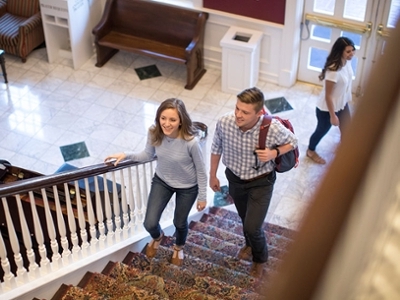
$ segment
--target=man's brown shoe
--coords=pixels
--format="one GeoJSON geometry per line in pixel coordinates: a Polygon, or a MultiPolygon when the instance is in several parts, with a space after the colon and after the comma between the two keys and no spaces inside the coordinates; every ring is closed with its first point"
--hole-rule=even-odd
{"type": "Polygon", "coordinates": [[[237,254],[237,258],[241,260],[245,260],[250,261],[252,260],[252,250],[250,246],[245,245],[245,246],[242,247],[237,254]]]}
{"type": "Polygon", "coordinates": [[[263,274],[264,268],[265,263],[261,263],[253,262],[253,263],[250,269],[250,275],[256,278],[261,278],[263,274]]]}

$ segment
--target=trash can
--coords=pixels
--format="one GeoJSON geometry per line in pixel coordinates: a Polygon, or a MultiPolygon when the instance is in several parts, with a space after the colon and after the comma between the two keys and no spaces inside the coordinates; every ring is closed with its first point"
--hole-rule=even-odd
{"type": "Polygon", "coordinates": [[[236,94],[247,88],[255,86],[258,80],[260,55],[260,46],[263,33],[259,31],[232,26],[229,29],[220,42],[220,46],[222,47],[222,91],[224,92],[236,94]]]}
{"type": "Polygon", "coordinates": [[[207,160],[206,145],[208,133],[208,126],[201,122],[195,121],[194,120],[193,125],[198,132],[198,136],[200,141],[200,145],[203,153],[203,158],[205,162],[207,160]]]}

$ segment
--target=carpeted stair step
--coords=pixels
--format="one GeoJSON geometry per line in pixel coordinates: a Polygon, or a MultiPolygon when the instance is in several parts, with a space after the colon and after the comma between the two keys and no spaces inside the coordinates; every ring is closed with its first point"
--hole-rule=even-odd
{"type": "MultiPolygon", "coordinates": [[[[191,242],[198,245],[209,248],[224,254],[228,256],[236,257],[241,247],[214,237],[203,233],[199,231],[190,231],[187,238],[187,242],[191,242]]],[[[277,258],[270,256],[266,265],[267,265],[269,269],[276,270],[277,266],[280,264],[281,260],[277,258]]]]}
{"type": "MultiPolygon", "coordinates": [[[[226,241],[235,245],[239,246],[239,249],[245,245],[245,240],[243,235],[239,235],[217,227],[215,226],[209,225],[205,223],[195,221],[191,221],[189,225],[190,230],[200,231],[217,238],[223,241],[226,241]]],[[[269,257],[281,258],[285,252],[284,250],[269,244],[268,247],[268,251],[269,257]]]]}
{"type": "Polygon", "coordinates": [[[114,279],[110,277],[103,274],[97,273],[87,272],[78,285],[80,287],[88,291],[92,295],[99,297],[99,299],[112,299],[127,300],[140,299],[157,300],[168,299],[168,297],[163,297],[161,296],[125,283],[121,283],[114,279]]]}
{"type": "MultiPolygon", "coordinates": [[[[217,264],[223,267],[243,273],[248,274],[252,263],[250,261],[240,260],[234,256],[228,255],[225,253],[214,250],[211,248],[204,247],[195,243],[187,241],[184,247],[184,254],[190,256],[199,258],[203,260],[217,264]]],[[[174,238],[169,236],[165,236],[160,244],[166,247],[172,248],[174,244],[174,238]]],[[[266,265],[265,270],[266,274],[270,274],[274,271],[267,266],[266,265]]],[[[221,240],[222,248],[224,243],[221,240]]]]}
{"type": "MultiPolygon", "coordinates": [[[[243,227],[241,223],[224,218],[217,215],[209,214],[204,214],[200,220],[200,222],[217,227],[218,228],[223,229],[241,236],[243,236],[243,227]]],[[[268,245],[277,248],[287,251],[288,247],[292,242],[293,240],[282,235],[283,228],[280,230],[276,230],[277,228],[276,227],[268,226],[268,223],[264,223],[264,228],[267,228],[264,231],[268,245]],[[275,231],[270,231],[271,228],[275,228],[275,231]]]]}
{"type": "Polygon", "coordinates": [[[269,258],[264,267],[264,275],[260,280],[250,276],[249,272],[252,262],[237,259],[237,253],[245,243],[241,220],[236,212],[220,207],[210,207],[207,213],[203,215],[199,221],[190,223],[186,244],[184,248],[184,261],[181,268],[170,263],[173,252],[175,237],[165,236],[162,241],[155,258],[150,259],[144,254],[145,249],[140,253],[130,252],[122,262],[109,262],[101,274],[88,272],[77,286],[63,284],[52,299],[71,300],[79,300],[116,299],[120,300],[133,299],[219,300],[260,300],[268,297],[268,287],[271,275],[275,273],[283,256],[292,242],[296,232],[270,223],[264,223],[263,227],[268,245],[269,258]]]}
{"type": "Polygon", "coordinates": [[[251,286],[248,282],[246,287],[242,288],[239,286],[232,285],[217,279],[212,276],[212,272],[208,272],[203,276],[200,269],[187,268],[186,265],[180,267],[170,264],[168,261],[172,255],[172,251],[165,251],[165,247],[160,246],[157,257],[150,260],[142,253],[135,253],[131,252],[124,260],[123,262],[141,270],[150,272],[159,276],[166,280],[171,280],[176,282],[176,283],[202,291],[206,294],[211,295],[219,299],[258,299],[264,299],[254,291],[254,287],[259,287],[254,278],[247,276],[247,280],[252,282],[251,286]]]}
{"type": "MultiPolygon", "coordinates": [[[[122,262],[127,265],[148,273],[155,274],[152,271],[154,263],[159,261],[156,259],[149,259],[145,254],[141,253],[134,252],[130,252],[122,262]]],[[[161,276],[164,280],[169,279],[173,280],[178,283],[187,286],[191,286],[194,284],[193,273],[185,269],[180,268],[170,264],[164,260],[162,262],[171,268],[166,269],[165,276],[161,276]]]]}
{"type": "MultiPolygon", "coordinates": [[[[172,280],[182,285],[194,288],[219,299],[225,299],[229,300],[234,299],[241,299],[245,300],[249,299],[260,299],[260,295],[249,289],[243,289],[236,286],[232,286],[208,276],[198,276],[193,272],[183,267],[178,267],[169,263],[165,259],[161,260],[154,258],[150,260],[142,253],[136,253],[130,252],[123,262],[126,264],[130,264],[138,268],[149,272],[156,273],[166,280],[172,280]]],[[[265,299],[262,296],[261,299],[265,299]]]]}
{"type": "MultiPolygon", "coordinates": [[[[235,285],[242,288],[252,288],[256,282],[255,278],[248,275],[248,272],[244,273],[238,271],[233,269],[229,269],[221,266],[210,261],[188,255],[185,255],[182,267],[190,271],[194,274],[198,276],[208,276],[224,282],[230,285],[235,285]]],[[[171,248],[160,245],[157,252],[156,258],[160,261],[169,263],[173,253],[173,249],[171,248]]],[[[158,266],[154,263],[153,268],[153,273],[163,277],[162,269],[154,269],[158,266]]]]}
{"type": "Polygon", "coordinates": [[[51,299],[52,300],[91,300],[104,299],[103,297],[95,296],[91,293],[77,286],[62,284],[61,286],[54,295],[51,299]]]}
{"type": "MultiPolygon", "coordinates": [[[[210,207],[208,213],[230,221],[235,222],[241,224],[242,221],[237,212],[233,211],[221,207],[217,207],[213,206],[215,207],[210,207]]],[[[263,226],[264,231],[266,231],[274,233],[285,237],[291,239],[295,236],[296,232],[296,231],[286,228],[280,226],[275,224],[265,222],[264,221],[263,226]]]]}
{"type": "Polygon", "coordinates": [[[169,299],[183,300],[184,299],[209,300],[215,300],[219,299],[207,294],[202,291],[179,284],[171,280],[164,278],[162,278],[147,271],[143,271],[123,263],[115,262],[110,262],[103,271],[102,273],[116,280],[116,281],[141,288],[162,296],[169,299]]]}

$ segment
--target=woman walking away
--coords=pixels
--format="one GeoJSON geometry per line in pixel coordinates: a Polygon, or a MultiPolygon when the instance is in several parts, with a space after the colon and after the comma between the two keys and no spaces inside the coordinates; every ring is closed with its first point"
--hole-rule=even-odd
{"type": "Polygon", "coordinates": [[[157,164],[150,191],[144,223],[144,227],[148,231],[152,238],[146,249],[146,255],[151,258],[155,256],[163,236],[163,232],[159,224],[161,216],[171,198],[175,194],[176,203],[173,222],[176,229],[176,239],[171,264],[182,265],[184,256],[183,251],[188,232],[188,215],[197,198],[197,209],[201,212],[206,206],[206,198],[207,178],[200,141],[196,136],[197,132],[193,125],[183,102],[175,98],[170,98],[161,103],[157,111],[154,125],[150,127],[147,138],[147,142],[144,150],[138,153],[119,153],[111,155],[105,158],[105,163],[115,159],[115,165],[125,158],[140,162],[157,157],[157,164]]]}
{"type": "Polygon", "coordinates": [[[320,141],[326,134],[332,126],[339,126],[341,134],[350,120],[350,112],[348,103],[352,98],[352,89],[353,71],[350,62],[354,55],[355,51],[355,47],[353,41],[346,37],[341,37],[336,40],[321,72],[319,79],[323,81],[323,89],[317,104],[316,110],[317,122],[317,126],[313,134],[311,135],[306,155],[315,162],[319,164],[325,164],[326,162],[316,151],[316,147],[320,141]]]}

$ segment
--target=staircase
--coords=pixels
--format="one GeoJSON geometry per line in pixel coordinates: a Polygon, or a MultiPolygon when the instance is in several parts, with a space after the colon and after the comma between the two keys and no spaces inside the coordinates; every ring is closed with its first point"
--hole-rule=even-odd
{"type": "Polygon", "coordinates": [[[155,258],[149,260],[144,253],[137,253],[129,252],[122,262],[109,262],[101,273],[87,272],[77,286],[67,285],[62,285],[51,299],[179,299],[264,299],[268,288],[268,282],[270,275],[274,273],[293,237],[294,231],[269,223],[264,223],[263,228],[265,232],[269,247],[269,260],[265,266],[263,278],[257,279],[248,275],[251,262],[239,260],[235,257],[237,252],[244,244],[241,221],[237,213],[220,207],[211,207],[208,212],[198,221],[191,221],[187,242],[184,249],[185,257],[183,267],[178,267],[169,263],[169,259],[172,257],[174,238],[170,236],[164,236],[155,258]]]}

